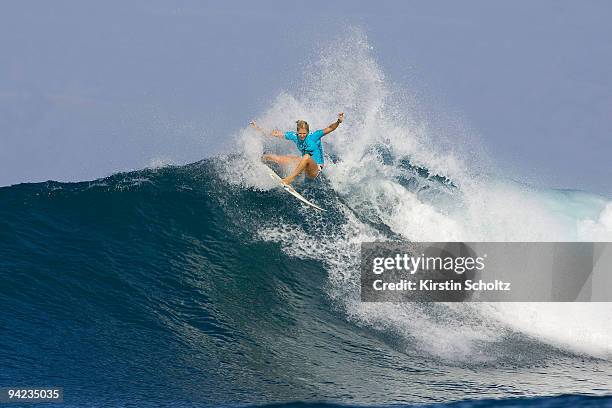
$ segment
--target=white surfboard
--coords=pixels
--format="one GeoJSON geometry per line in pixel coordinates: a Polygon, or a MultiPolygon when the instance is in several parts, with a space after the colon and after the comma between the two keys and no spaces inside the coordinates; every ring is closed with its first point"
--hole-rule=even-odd
{"type": "Polygon", "coordinates": [[[299,200],[303,203],[321,211],[326,211],[326,210],[316,205],[305,198],[300,194],[292,187],[283,183],[281,178],[270,168],[266,165],[266,169],[271,178],[278,182],[283,189],[299,200]]]}

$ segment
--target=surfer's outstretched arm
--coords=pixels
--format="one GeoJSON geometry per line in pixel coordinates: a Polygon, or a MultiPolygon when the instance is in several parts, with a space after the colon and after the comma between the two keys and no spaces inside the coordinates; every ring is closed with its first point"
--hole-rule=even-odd
{"type": "Polygon", "coordinates": [[[342,112],[338,114],[338,119],[334,122],[324,129],[324,135],[326,135],[331,132],[335,130],[343,120],[344,118],[344,113],[342,112]]]}
{"type": "Polygon", "coordinates": [[[257,131],[265,135],[268,135],[274,137],[280,138],[284,138],[284,134],[282,131],[276,130],[276,129],[269,132],[266,131],[257,125],[255,121],[252,121],[248,124],[257,131]]]}

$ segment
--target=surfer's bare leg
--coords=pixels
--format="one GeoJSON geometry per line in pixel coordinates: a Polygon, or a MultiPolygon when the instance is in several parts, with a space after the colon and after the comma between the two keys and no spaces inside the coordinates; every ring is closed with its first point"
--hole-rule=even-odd
{"type": "Polygon", "coordinates": [[[319,171],[319,167],[309,154],[305,154],[301,159],[297,166],[291,174],[287,177],[282,180],[286,184],[291,184],[298,175],[305,171],[308,177],[314,178],[318,175],[319,171]]]}
{"type": "Polygon", "coordinates": [[[270,154],[266,154],[261,157],[265,161],[271,161],[276,163],[280,165],[286,165],[293,164],[300,161],[300,157],[295,155],[285,155],[283,156],[270,154]]]}

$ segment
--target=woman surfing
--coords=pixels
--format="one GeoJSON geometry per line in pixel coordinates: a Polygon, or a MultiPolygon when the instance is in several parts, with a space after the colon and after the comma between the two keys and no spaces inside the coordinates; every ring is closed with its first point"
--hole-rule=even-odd
{"type": "Polygon", "coordinates": [[[281,181],[289,186],[298,175],[304,172],[310,178],[316,178],[322,170],[324,165],[323,150],[321,142],[321,138],[333,131],[343,122],[344,116],[344,112],[338,113],[338,119],[327,127],[313,132],[309,132],[309,124],[303,120],[296,121],[296,131],[290,131],[284,132],[277,130],[273,130],[268,133],[258,126],[254,120],[249,123],[254,129],[264,134],[279,138],[293,141],[302,156],[292,155],[279,156],[281,155],[266,154],[261,157],[265,161],[271,161],[281,165],[288,165],[296,162],[296,166],[291,174],[281,181]]]}

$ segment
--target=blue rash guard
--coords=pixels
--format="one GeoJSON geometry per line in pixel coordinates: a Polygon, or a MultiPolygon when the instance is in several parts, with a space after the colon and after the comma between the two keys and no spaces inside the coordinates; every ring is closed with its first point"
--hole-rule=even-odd
{"type": "Polygon", "coordinates": [[[319,129],[307,135],[304,140],[300,140],[296,132],[291,131],[285,132],[285,139],[293,141],[302,155],[309,154],[317,164],[321,165],[324,163],[323,154],[323,150],[320,139],[324,136],[324,129],[319,129]]]}

